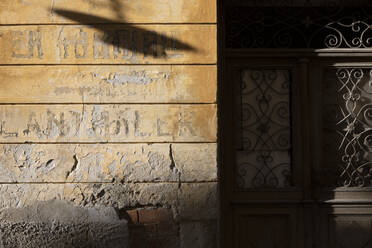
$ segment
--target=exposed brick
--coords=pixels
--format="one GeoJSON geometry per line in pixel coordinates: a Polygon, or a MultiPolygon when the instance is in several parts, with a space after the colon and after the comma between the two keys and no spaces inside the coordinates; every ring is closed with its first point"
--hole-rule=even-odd
{"type": "Polygon", "coordinates": [[[128,226],[130,231],[130,237],[133,239],[142,238],[140,237],[148,236],[148,235],[144,226],[145,225],[133,225],[133,224],[128,226]]]}
{"type": "Polygon", "coordinates": [[[121,210],[120,209],[119,214],[120,219],[126,219],[128,222],[128,224],[137,224],[138,222],[138,215],[137,210],[121,210]]]}
{"type": "Polygon", "coordinates": [[[159,234],[157,223],[153,223],[151,224],[145,224],[143,225],[144,229],[145,232],[150,236],[157,236],[162,234],[160,232],[159,234]]]}
{"type": "Polygon", "coordinates": [[[171,210],[170,209],[160,208],[158,209],[148,209],[138,210],[139,219],[139,223],[154,223],[167,222],[171,222],[173,219],[173,215],[171,210]]]}
{"type": "Polygon", "coordinates": [[[178,234],[178,227],[175,222],[163,222],[156,224],[158,233],[160,233],[172,235],[178,234]]]}
{"type": "Polygon", "coordinates": [[[149,247],[154,248],[174,248],[179,247],[179,241],[178,237],[172,236],[165,236],[167,237],[155,238],[151,239],[150,241],[151,243],[149,247]]]}
{"type": "Polygon", "coordinates": [[[132,235],[135,236],[150,236],[154,237],[159,236],[178,235],[178,227],[175,222],[162,222],[160,223],[141,224],[133,225],[135,224],[129,225],[129,227],[132,235]]]}
{"type": "Polygon", "coordinates": [[[179,237],[177,236],[165,236],[163,237],[159,237],[153,238],[147,237],[135,238],[131,239],[130,246],[132,248],[179,248],[179,242],[180,244],[179,237]]]}

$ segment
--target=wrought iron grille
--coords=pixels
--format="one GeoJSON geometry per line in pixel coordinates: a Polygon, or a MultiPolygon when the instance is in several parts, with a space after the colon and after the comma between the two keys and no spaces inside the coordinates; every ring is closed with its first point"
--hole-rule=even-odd
{"type": "Polygon", "coordinates": [[[227,5],[233,6],[238,3],[242,3],[246,6],[257,7],[330,7],[351,6],[362,6],[366,7],[368,6],[372,6],[372,3],[368,0],[231,0],[227,2],[227,5]]]}
{"type": "Polygon", "coordinates": [[[327,8],[323,7],[230,7],[227,11],[226,17],[227,27],[226,44],[228,48],[311,48],[315,49],[322,48],[372,48],[372,8],[340,7],[327,8]]]}
{"type": "Polygon", "coordinates": [[[290,118],[290,85],[291,79],[289,70],[249,69],[242,71],[241,79],[241,150],[237,152],[237,182],[239,187],[244,188],[281,188],[290,186],[291,176],[291,162],[290,153],[291,149],[290,118]]]}
{"type": "Polygon", "coordinates": [[[336,70],[329,70],[325,77],[323,101],[324,103],[323,121],[324,145],[323,151],[325,164],[333,168],[337,173],[336,186],[349,187],[368,187],[372,186],[372,68],[341,68],[336,70]]]}

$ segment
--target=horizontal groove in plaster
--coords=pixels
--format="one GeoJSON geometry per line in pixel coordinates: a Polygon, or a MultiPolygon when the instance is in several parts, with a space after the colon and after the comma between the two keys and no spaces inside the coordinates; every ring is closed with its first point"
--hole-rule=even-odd
{"type": "Polygon", "coordinates": [[[9,185],[28,184],[37,184],[35,185],[44,184],[72,184],[102,184],[121,185],[128,185],[147,184],[175,184],[179,185],[180,183],[183,184],[201,184],[216,183],[220,182],[217,180],[213,180],[209,181],[205,181],[189,182],[188,181],[182,182],[184,181],[178,182],[179,181],[173,182],[164,181],[158,182],[126,182],[122,183],[104,182],[0,182],[0,185],[9,185]]]}
{"type": "Polygon", "coordinates": [[[113,22],[107,23],[93,22],[81,23],[78,22],[74,23],[22,23],[4,24],[0,24],[0,26],[68,26],[97,25],[118,25],[122,26],[143,25],[149,26],[154,25],[162,25],[167,26],[174,25],[178,26],[187,25],[195,25],[193,26],[202,25],[208,25],[217,26],[217,22],[143,22],[145,23],[139,22],[113,22]]]}
{"type": "MultiPolygon", "coordinates": [[[[192,66],[194,65],[204,67],[202,66],[208,67],[215,66],[218,64],[210,63],[188,63],[182,64],[178,63],[174,64],[163,64],[165,63],[157,64],[152,63],[144,64],[138,64],[134,63],[132,64],[118,63],[114,63],[90,64],[62,64],[38,64],[34,63],[36,64],[19,64],[19,66],[28,66],[30,67],[43,65],[41,66],[48,66],[52,67],[57,66],[81,66],[79,65],[86,66],[104,66],[109,67],[113,65],[116,66],[118,65],[123,66],[128,66],[128,67],[132,66],[136,66],[155,67],[160,66],[179,67],[192,66]]],[[[18,64],[0,64],[0,66],[13,66],[18,64]]]]}
{"type": "Polygon", "coordinates": [[[69,145],[67,144],[76,145],[82,144],[87,145],[98,145],[103,144],[101,145],[110,144],[142,144],[146,145],[157,144],[217,144],[217,141],[204,141],[186,142],[188,141],[182,142],[165,141],[163,142],[147,142],[141,141],[143,142],[0,142],[0,145],[13,145],[40,144],[46,144],[44,145],[50,144],[54,144],[69,145]]]}
{"type": "Polygon", "coordinates": [[[157,105],[215,105],[218,103],[214,102],[195,102],[189,103],[191,102],[178,102],[164,103],[158,102],[154,103],[138,102],[131,103],[133,102],[68,102],[64,103],[0,103],[0,107],[2,105],[148,105],[152,106],[157,105]]]}

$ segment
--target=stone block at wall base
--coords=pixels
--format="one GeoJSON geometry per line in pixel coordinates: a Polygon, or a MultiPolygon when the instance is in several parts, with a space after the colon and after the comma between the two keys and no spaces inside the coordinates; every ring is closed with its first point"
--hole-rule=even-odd
{"type": "Polygon", "coordinates": [[[1,213],[0,232],[0,248],[46,248],[50,247],[57,248],[69,248],[73,247],[86,248],[129,248],[129,233],[126,220],[121,220],[114,209],[110,207],[80,208],[64,202],[55,200],[44,202],[39,202],[24,208],[19,208],[7,209],[1,213]]]}
{"type": "Polygon", "coordinates": [[[216,235],[217,231],[217,221],[213,221],[193,222],[187,222],[181,223],[180,228],[180,232],[181,248],[217,248],[217,239],[216,235]]]}

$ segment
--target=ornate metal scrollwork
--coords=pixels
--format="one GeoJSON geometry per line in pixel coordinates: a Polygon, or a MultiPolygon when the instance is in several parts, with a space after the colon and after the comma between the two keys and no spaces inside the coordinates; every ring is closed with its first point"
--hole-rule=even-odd
{"type": "Polygon", "coordinates": [[[371,8],[327,8],[297,7],[247,7],[243,8],[231,8],[228,10],[227,27],[227,47],[230,48],[372,48],[372,21],[370,17],[371,8]]]}
{"type": "Polygon", "coordinates": [[[290,185],[291,170],[290,165],[290,151],[291,147],[290,130],[290,78],[289,71],[283,70],[277,70],[260,69],[256,70],[246,70],[242,72],[241,93],[241,130],[242,150],[237,152],[237,178],[238,186],[245,188],[268,188],[286,187],[290,185]]]}
{"type": "Polygon", "coordinates": [[[330,33],[325,38],[325,46],[328,48],[338,48],[342,47],[351,48],[372,48],[372,26],[366,22],[362,21],[353,21],[349,22],[336,21],[338,22],[333,22],[326,25],[324,29],[328,29],[330,33]],[[353,35],[348,39],[345,34],[341,30],[344,29],[348,29],[348,33],[353,35]]]}
{"type": "Polygon", "coordinates": [[[237,185],[242,188],[283,188],[291,186],[291,174],[290,155],[288,152],[268,151],[262,151],[254,152],[244,151],[246,152],[237,153],[237,185]]]}
{"type": "Polygon", "coordinates": [[[372,69],[350,68],[337,69],[336,76],[339,84],[337,95],[331,104],[325,106],[324,124],[326,133],[325,137],[327,145],[325,152],[329,151],[333,148],[333,152],[326,154],[326,156],[335,156],[333,163],[338,166],[338,179],[337,186],[350,187],[366,187],[372,186],[372,69]],[[332,139],[333,144],[330,144],[330,139],[332,139]],[[338,152],[335,152],[337,146],[338,152]],[[333,137],[329,136],[329,132],[333,137]]]}

